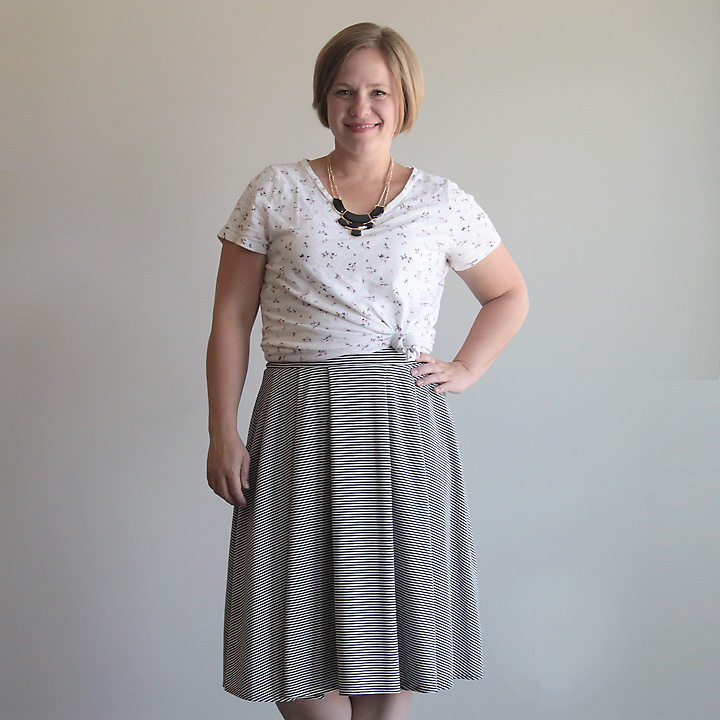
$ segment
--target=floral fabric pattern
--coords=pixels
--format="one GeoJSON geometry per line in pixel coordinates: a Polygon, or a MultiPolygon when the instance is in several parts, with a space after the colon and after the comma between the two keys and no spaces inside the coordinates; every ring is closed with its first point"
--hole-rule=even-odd
{"type": "Polygon", "coordinates": [[[269,166],[259,173],[246,188],[218,237],[267,256],[261,297],[262,331],[261,345],[267,361],[307,360],[373,352],[389,345],[403,351],[409,360],[432,350],[444,281],[448,269],[463,271],[485,258],[500,242],[500,236],[476,200],[449,180],[414,169],[402,192],[389,203],[374,227],[355,237],[337,223],[338,214],[331,205],[332,198],[307,161],[303,160],[298,163],[269,166]]]}

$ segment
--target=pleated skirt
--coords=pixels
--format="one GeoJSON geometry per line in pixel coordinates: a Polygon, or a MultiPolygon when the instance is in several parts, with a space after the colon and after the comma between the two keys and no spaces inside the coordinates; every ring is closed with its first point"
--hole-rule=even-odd
{"type": "Polygon", "coordinates": [[[344,695],[394,693],[402,689],[430,693],[452,688],[455,680],[482,678],[482,649],[475,549],[455,429],[446,397],[428,386],[418,387],[409,370],[417,365],[392,348],[370,353],[316,361],[268,362],[251,419],[247,440],[251,461],[247,507],[234,507],[230,543],[224,626],[223,684],[226,691],[246,700],[272,702],[321,697],[334,689],[344,695]]]}

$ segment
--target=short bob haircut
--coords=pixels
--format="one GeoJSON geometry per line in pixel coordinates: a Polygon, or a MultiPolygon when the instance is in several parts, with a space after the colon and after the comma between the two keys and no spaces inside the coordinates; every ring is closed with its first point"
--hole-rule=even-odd
{"type": "Polygon", "coordinates": [[[424,93],[424,82],[421,68],[414,53],[406,41],[395,30],[368,22],[363,22],[345,28],[328,41],[318,55],[315,66],[313,84],[313,105],[323,126],[329,127],[327,111],[327,96],[344,61],[353,50],[374,48],[381,52],[390,71],[402,93],[403,100],[399,107],[399,119],[395,135],[410,130],[416,120],[424,93]]]}

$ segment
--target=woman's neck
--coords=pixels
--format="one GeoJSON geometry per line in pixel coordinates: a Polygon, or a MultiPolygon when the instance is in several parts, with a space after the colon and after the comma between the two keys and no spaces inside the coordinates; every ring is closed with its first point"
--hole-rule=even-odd
{"type": "Polygon", "coordinates": [[[361,181],[379,177],[383,177],[387,174],[390,161],[390,154],[389,150],[371,154],[353,155],[336,146],[331,155],[331,161],[334,174],[339,177],[354,181],[361,181]]]}

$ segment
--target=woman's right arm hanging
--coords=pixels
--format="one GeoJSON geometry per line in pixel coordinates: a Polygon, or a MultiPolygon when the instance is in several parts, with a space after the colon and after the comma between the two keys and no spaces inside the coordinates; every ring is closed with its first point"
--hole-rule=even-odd
{"type": "Polygon", "coordinates": [[[249,362],[250,335],[258,310],[266,260],[266,256],[243,248],[228,241],[224,241],[218,271],[211,332],[208,344],[206,368],[208,394],[209,420],[208,428],[210,439],[207,463],[207,481],[214,492],[231,504],[243,506],[247,504],[242,490],[249,488],[249,457],[248,452],[237,431],[237,413],[249,362]]]}

